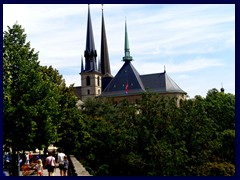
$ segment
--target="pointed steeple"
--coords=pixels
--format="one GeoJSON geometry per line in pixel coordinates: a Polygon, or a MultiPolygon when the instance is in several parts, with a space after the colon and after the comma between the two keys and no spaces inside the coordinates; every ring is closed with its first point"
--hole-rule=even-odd
{"type": "Polygon", "coordinates": [[[93,32],[91,19],[90,10],[90,6],[88,3],[88,12],[87,29],[86,45],[86,49],[84,54],[85,60],[85,71],[97,71],[96,67],[95,63],[96,64],[97,51],[95,50],[95,46],[93,32]]]}
{"type": "Polygon", "coordinates": [[[123,61],[132,61],[133,60],[131,56],[130,55],[130,51],[128,38],[127,27],[127,23],[125,18],[125,44],[124,48],[125,52],[125,56],[123,57],[123,61]]]}
{"type": "Polygon", "coordinates": [[[102,6],[102,18],[101,35],[101,53],[100,51],[101,57],[101,71],[102,75],[106,76],[107,77],[112,77],[111,72],[109,60],[108,48],[107,44],[107,40],[105,28],[104,18],[103,9],[103,4],[102,6]]]}
{"type": "Polygon", "coordinates": [[[81,73],[84,72],[83,57],[81,55],[81,73]]]}

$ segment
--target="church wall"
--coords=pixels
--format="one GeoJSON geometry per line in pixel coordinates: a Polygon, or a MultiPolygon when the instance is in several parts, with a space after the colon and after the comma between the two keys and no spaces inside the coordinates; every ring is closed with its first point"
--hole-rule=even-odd
{"type": "MultiPolygon", "coordinates": [[[[137,104],[140,99],[141,101],[142,95],[143,94],[139,94],[137,95],[130,95],[115,97],[109,97],[109,98],[113,103],[117,105],[118,104],[122,101],[126,99],[129,103],[133,104],[137,104]]],[[[186,95],[185,94],[177,93],[163,93],[162,92],[161,97],[172,98],[177,97],[177,104],[178,108],[180,106],[180,102],[181,100],[185,100],[186,99],[186,95]]]]}

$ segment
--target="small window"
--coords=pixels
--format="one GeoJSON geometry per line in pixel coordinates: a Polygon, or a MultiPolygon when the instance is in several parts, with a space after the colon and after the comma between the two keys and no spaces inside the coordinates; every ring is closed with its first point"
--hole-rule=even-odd
{"type": "Polygon", "coordinates": [[[86,85],[89,86],[90,86],[90,78],[91,77],[87,76],[86,81],[86,85]]]}
{"type": "Polygon", "coordinates": [[[90,95],[90,90],[88,90],[88,95],[90,95]]]}
{"type": "Polygon", "coordinates": [[[98,94],[102,93],[101,92],[100,88],[98,91],[98,94]]]}
{"type": "Polygon", "coordinates": [[[98,75],[97,81],[99,87],[100,85],[100,77],[98,75]]]}

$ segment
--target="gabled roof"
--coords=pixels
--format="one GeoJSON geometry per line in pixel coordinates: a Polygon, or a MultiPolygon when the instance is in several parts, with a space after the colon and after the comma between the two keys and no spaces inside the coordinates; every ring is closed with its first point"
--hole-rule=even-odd
{"type": "Polygon", "coordinates": [[[125,61],[124,65],[122,67],[114,78],[110,82],[102,93],[101,96],[105,97],[106,96],[124,96],[128,94],[130,95],[133,94],[139,94],[145,92],[145,89],[142,82],[139,74],[132,64],[131,61],[125,61]],[[126,91],[126,87],[128,90],[129,91],[126,91]],[[128,89],[126,86],[128,85],[128,89]]]}
{"type": "Polygon", "coordinates": [[[107,97],[124,96],[129,95],[140,94],[146,92],[146,91],[160,93],[173,93],[188,94],[180,88],[167,74],[166,72],[153,74],[139,75],[139,74],[132,64],[131,61],[125,61],[124,65],[122,67],[117,74],[107,86],[104,90],[101,95],[103,97],[107,97]],[[126,92],[126,86],[128,83],[128,92],[126,92]]]}
{"type": "Polygon", "coordinates": [[[169,77],[166,72],[162,73],[151,74],[141,75],[140,77],[141,79],[143,84],[144,84],[145,89],[150,92],[167,93],[185,93],[183,94],[187,93],[185,92],[169,77]]]}

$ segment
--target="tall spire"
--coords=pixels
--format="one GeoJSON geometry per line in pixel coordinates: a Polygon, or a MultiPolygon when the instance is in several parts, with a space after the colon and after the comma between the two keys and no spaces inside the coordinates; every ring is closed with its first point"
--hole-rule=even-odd
{"type": "Polygon", "coordinates": [[[81,73],[84,72],[83,57],[81,55],[81,73]]]}
{"type": "Polygon", "coordinates": [[[96,64],[97,51],[95,50],[95,46],[93,32],[91,19],[90,10],[90,6],[88,3],[88,12],[87,29],[86,45],[86,49],[84,54],[85,60],[85,71],[97,71],[95,64],[96,64]]]}
{"type": "Polygon", "coordinates": [[[101,73],[106,76],[111,76],[112,78],[111,72],[109,60],[108,48],[107,43],[107,39],[106,35],[104,19],[103,10],[103,3],[102,6],[102,19],[101,36],[101,53],[100,51],[101,57],[101,73]]]}
{"type": "Polygon", "coordinates": [[[123,61],[132,61],[132,57],[130,55],[130,51],[128,38],[127,27],[127,23],[125,18],[125,47],[124,48],[125,52],[125,56],[123,57],[123,61]]]}

